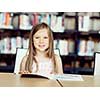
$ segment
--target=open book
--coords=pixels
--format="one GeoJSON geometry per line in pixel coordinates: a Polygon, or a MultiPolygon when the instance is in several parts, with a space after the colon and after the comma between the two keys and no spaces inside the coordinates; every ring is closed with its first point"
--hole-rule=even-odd
{"type": "Polygon", "coordinates": [[[29,74],[21,74],[21,77],[25,78],[23,77],[28,78],[42,78],[54,80],[58,80],[71,81],[83,81],[83,79],[81,75],[71,74],[61,74],[63,75],[59,74],[54,75],[56,74],[48,74],[50,75],[44,74],[31,73],[29,74]]]}
{"type": "Polygon", "coordinates": [[[27,78],[40,78],[51,79],[51,75],[42,74],[36,73],[29,73],[27,74],[21,74],[21,77],[24,78],[24,77],[27,78]]]}

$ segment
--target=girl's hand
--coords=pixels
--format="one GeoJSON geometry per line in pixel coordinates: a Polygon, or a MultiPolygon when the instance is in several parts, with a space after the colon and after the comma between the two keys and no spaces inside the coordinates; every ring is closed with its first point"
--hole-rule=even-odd
{"type": "Polygon", "coordinates": [[[30,72],[25,70],[24,71],[20,71],[19,74],[29,74],[30,72]]]}

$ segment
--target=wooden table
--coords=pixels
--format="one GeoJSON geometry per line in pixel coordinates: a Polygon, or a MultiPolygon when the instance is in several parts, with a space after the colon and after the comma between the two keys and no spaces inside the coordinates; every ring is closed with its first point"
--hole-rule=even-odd
{"type": "Polygon", "coordinates": [[[63,81],[59,80],[59,82],[55,80],[51,80],[42,78],[21,78],[20,75],[18,75],[11,73],[0,73],[0,87],[62,87],[60,86],[67,87],[100,87],[100,76],[84,75],[82,75],[84,81],[63,81]]]}
{"type": "Polygon", "coordinates": [[[60,81],[60,83],[61,83],[63,87],[100,87],[100,76],[84,75],[82,75],[84,81],[60,81]]]}
{"type": "Polygon", "coordinates": [[[55,80],[52,80],[40,78],[21,78],[20,75],[18,75],[11,73],[0,73],[0,87],[60,87],[59,83],[55,80]]]}

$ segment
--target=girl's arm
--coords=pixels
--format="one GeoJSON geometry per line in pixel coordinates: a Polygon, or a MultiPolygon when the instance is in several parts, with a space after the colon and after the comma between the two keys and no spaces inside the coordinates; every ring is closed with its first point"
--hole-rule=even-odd
{"type": "Polygon", "coordinates": [[[61,57],[57,55],[55,55],[56,62],[57,66],[57,74],[63,74],[63,70],[61,57]]]}
{"type": "Polygon", "coordinates": [[[20,69],[19,74],[23,74],[26,73],[25,69],[26,59],[27,61],[27,56],[28,55],[24,56],[22,60],[20,65],[20,69]]]}

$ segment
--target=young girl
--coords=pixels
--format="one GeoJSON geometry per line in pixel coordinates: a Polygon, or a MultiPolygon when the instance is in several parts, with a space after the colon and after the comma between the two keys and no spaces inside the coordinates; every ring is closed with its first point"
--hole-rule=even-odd
{"type": "Polygon", "coordinates": [[[53,35],[51,30],[49,26],[45,23],[41,23],[33,27],[29,37],[29,43],[28,54],[25,56],[24,57],[22,60],[20,67],[20,72],[21,74],[26,73],[35,73],[50,74],[63,74],[62,64],[61,59],[58,55],[54,54],[53,41],[53,35]]]}

